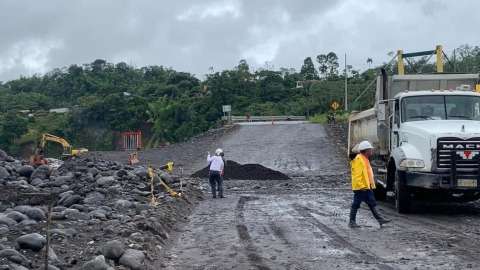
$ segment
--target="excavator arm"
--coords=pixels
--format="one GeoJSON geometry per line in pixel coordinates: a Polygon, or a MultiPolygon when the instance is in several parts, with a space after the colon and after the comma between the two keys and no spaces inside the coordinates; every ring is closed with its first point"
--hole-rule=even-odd
{"type": "Polygon", "coordinates": [[[81,153],[88,152],[88,149],[82,148],[77,149],[73,149],[71,145],[64,139],[50,134],[45,133],[42,135],[42,139],[40,145],[40,149],[44,150],[43,149],[45,146],[47,141],[50,141],[58,143],[62,145],[63,147],[63,155],[66,156],[70,156],[75,155],[81,153]]]}
{"type": "Polygon", "coordinates": [[[65,157],[77,155],[77,154],[82,153],[88,152],[88,149],[83,148],[73,149],[71,145],[64,139],[50,134],[44,133],[41,140],[39,148],[36,149],[35,154],[35,155],[30,157],[30,162],[32,166],[39,166],[43,164],[47,164],[43,158],[43,149],[48,141],[50,141],[58,143],[62,145],[63,147],[63,156],[65,157]]]}

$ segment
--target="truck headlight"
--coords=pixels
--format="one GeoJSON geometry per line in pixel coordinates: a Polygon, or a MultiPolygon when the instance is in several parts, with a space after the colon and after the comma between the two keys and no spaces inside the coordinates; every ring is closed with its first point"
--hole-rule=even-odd
{"type": "Polygon", "coordinates": [[[402,161],[401,160],[400,167],[411,168],[421,168],[425,167],[424,162],[423,160],[415,159],[406,159],[402,161]]]}

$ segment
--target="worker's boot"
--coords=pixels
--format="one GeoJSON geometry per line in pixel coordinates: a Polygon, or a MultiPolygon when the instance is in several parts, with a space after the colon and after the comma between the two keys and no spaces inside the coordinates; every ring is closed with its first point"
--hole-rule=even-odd
{"type": "Polygon", "coordinates": [[[353,227],[357,228],[361,226],[357,224],[356,221],[357,208],[351,207],[350,216],[350,220],[348,225],[349,227],[353,227]]]}
{"type": "Polygon", "coordinates": [[[379,209],[378,206],[369,207],[371,208],[372,213],[379,223],[381,227],[383,227],[388,223],[392,221],[392,219],[388,219],[386,218],[381,214],[379,209]]]}

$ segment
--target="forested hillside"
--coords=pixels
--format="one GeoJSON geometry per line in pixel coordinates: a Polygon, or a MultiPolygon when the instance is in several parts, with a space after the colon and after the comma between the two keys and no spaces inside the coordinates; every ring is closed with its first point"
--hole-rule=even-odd
{"type": "MultiPolygon", "coordinates": [[[[292,68],[275,68],[268,62],[261,68],[252,69],[244,59],[230,70],[216,71],[210,67],[210,73],[199,80],[199,76],[161,66],[136,67],[122,62],[114,64],[100,59],[88,64],[71,66],[53,70],[47,74],[24,77],[6,82],[0,82],[0,147],[16,154],[22,145],[32,145],[38,141],[42,133],[51,133],[65,138],[75,146],[88,148],[92,150],[114,150],[115,133],[141,129],[149,129],[150,138],[145,147],[153,147],[160,141],[177,142],[213,128],[222,115],[222,105],[231,104],[233,115],[300,115],[311,116],[331,111],[331,104],[335,101],[344,105],[345,70],[339,64],[337,54],[330,52],[313,58],[309,57],[299,62],[299,70],[292,68]],[[50,113],[49,109],[68,108],[69,113],[50,113]],[[308,80],[302,88],[297,88],[297,81],[308,80]],[[21,110],[30,110],[34,116],[20,114],[21,110]]],[[[365,63],[372,66],[362,72],[354,66],[347,65],[348,90],[350,109],[366,109],[374,105],[374,84],[355,104],[351,104],[375,77],[381,64],[373,65],[374,61],[367,57],[365,63]]],[[[450,54],[444,64],[445,72],[451,72],[455,69],[459,72],[480,73],[480,48],[464,45],[457,49],[455,58],[450,54]]],[[[428,57],[418,59],[405,67],[407,73],[421,72],[426,73],[435,72],[435,64],[426,62],[428,57]]],[[[388,74],[396,74],[396,61],[387,67],[388,74]]]]}

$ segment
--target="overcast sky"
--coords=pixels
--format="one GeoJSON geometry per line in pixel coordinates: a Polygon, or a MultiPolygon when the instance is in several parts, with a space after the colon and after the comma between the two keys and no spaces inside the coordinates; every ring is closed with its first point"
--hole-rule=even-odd
{"type": "Polygon", "coordinates": [[[265,61],[271,62],[276,69],[287,67],[299,70],[305,58],[332,51],[339,55],[342,70],[346,52],[348,64],[363,71],[367,66],[366,59],[371,57],[376,65],[389,61],[388,52],[402,49],[406,52],[430,50],[440,43],[448,53],[462,44],[480,45],[480,37],[477,30],[480,23],[480,1],[476,0],[245,0],[74,0],[0,0],[0,81],[6,81],[20,76],[36,73],[43,74],[51,69],[92,62],[98,58],[116,63],[122,61],[139,67],[149,65],[163,65],[181,71],[189,71],[201,79],[211,66],[217,71],[234,67],[242,59],[246,59],[252,68],[263,66],[265,61]]]}

